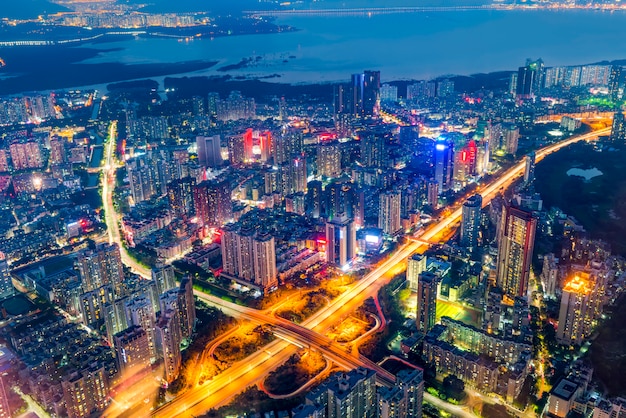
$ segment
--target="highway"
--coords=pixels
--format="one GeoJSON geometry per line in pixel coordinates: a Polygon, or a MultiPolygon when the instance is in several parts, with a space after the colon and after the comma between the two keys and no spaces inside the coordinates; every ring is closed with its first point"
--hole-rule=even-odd
{"type": "MultiPolygon", "coordinates": [[[[221,309],[227,314],[261,323],[272,324],[276,329],[278,334],[300,346],[306,346],[319,350],[327,358],[346,368],[352,368],[360,365],[378,370],[379,366],[364,358],[357,358],[331,342],[322,333],[333,325],[339,322],[362,304],[365,299],[374,295],[396,274],[404,270],[407,258],[416,251],[426,249],[426,245],[419,242],[410,241],[398,247],[398,250],[329,304],[306,320],[299,326],[288,321],[266,315],[256,310],[226,302],[213,296],[196,291],[196,295],[210,304],[221,309]]],[[[155,411],[154,416],[191,416],[200,414],[212,408],[224,405],[233,396],[256,382],[287,359],[296,349],[283,341],[277,341],[263,348],[226,372],[216,377],[209,384],[191,390],[155,411]]],[[[520,161],[480,190],[485,205],[507,188],[523,174],[525,163],[520,161]]],[[[598,136],[610,134],[610,128],[604,128],[594,132],[573,137],[543,148],[536,152],[536,161],[540,161],[548,155],[576,142],[595,140],[598,136]]],[[[461,217],[461,208],[459,207],[433,225],[424,232],[421,238],[428,241],[447,231],[458,223],[461,217]]],[[[456,415],[471,416],[469,412],[450,404],[437,402],[437,406],[456,415]]],[[[388,373],[381,376],[383,383],[391,383],[392,379],[388,373]]],[[[436,402],[425,392],[425,399],[429,402],[436,402]]]]}

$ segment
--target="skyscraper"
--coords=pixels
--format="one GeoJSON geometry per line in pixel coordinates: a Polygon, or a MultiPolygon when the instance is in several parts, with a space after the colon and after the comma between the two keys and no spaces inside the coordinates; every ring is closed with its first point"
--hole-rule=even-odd
{"type": "Polygon", "coordinates": [[[462,215],[460,237],[460,245],[466,247],[476,248],[478,244],[479,233],[481,221],[482,195],[476,193],[465,201],[462,208],[462,215]]]}
{"type": "Polygon", "coordinates": [[[624,143],[626,142],[626,123],[624,115],[622,111],[618,109],[615,113],[613,117],[612,130],[611,129],[610,139],[617,142],[624,143]]]}
{"type": "Polygon", "coordinates": [[[151,269],[151,275],[152,279],[155,283],[157,295],[160,295],[171,289],[176,288],[176,281],[175,274],[173,266],[160,263],[151,269]]]}
{"type": "Polygon", "coordinates": [[[197,136],[196,139],[198,158],[198,163],[203,167],[214,168],[218,168],[222,166],[221,147],[221,139],[219,135],[215,135],[211,136],[197,136]]]}
{"type": "Polygon", "coordinates": [[[119,248],[117,244],[100,243],[93,249],[87,249],[78,254],[77,261],[78,267],[81,277],[83,292],[89,292],[100,288],[106,285],[111,285],[115,291],[116,297],[121,297],[123,292],[121,288],[124,277],[123,268],[119,248]]]}
{"type": "Polygon", "coordinates": [[[119,371],[126,377],[135,373],[145,368],[150,366],[151,353],[147,333],[140,326],[134,325],[115,335],[114,342],[117,363],[119,371]]]}
{"type": "Polygon", "coordinates": [[[345,216],[345,214],[338,214],[333,220],[326,223],[326,251],[328,263],[337,266],[342,267],[348,264],[356,255],[357,250],[356,233],[356,229],[353,220],[345,216]]]}
{"type": "Polygon", "coordinates": [[[497,285],[510,297],[526,297],[533,251],[537,221],[531,212],[509,205],[504,205],[498,243],[498,254],[496,274],[497,285]]]}
{"type": "Polygon", "coordinates": [[[164,378],[169,384],[178,377],[181,365],[181,356],[180,345],[182,341],[179,318],[177,310],[167,310],[161,314],[155,326],[155,349],[157,357],[163,361],[164,369],[164,378]]]}
{"type": "Polygon", "coordinates": [[[195,209],[194,204],[193,191],[196,185],[196,178],[189,176],[181,179],[170,182],[167,186],[167,193],[171,208],[172,208],[178,217],[190,218],[195,215],[195,209]]]}
{"type": "Polygon", "coordinates": [[[437,291],[439,278],[434,273],[427,271],[420,273],[418,280],[417,303],[416,325],[419,332],[426,334],[435,325],[436,320],[437,291]]]}
{"type": "Polygon", "coordinates": [[[449,141],[441,137],[434,143],[434,178],[438,185],[438,192],[441,194],[449,189],[452,183],[453,168],[454,160],[454,145],[452,141],[449,141]]]}
{"type": "Polygon", "coordinates": [[[363,76],[363,117],[373,117],[378,116],[380,108],[380,71],[369,71],[365,70],[363,76]]]}
{"type": "Polygon", "coordinates": [[[517,97],[524,98],[529,98],[534,96],[540,92],[543,85],[544,71],[545,73],[543,60],[539,59],[536,61],[527,60],[526,66],[519,68],[518,73],[516,91],[517,97]]]}

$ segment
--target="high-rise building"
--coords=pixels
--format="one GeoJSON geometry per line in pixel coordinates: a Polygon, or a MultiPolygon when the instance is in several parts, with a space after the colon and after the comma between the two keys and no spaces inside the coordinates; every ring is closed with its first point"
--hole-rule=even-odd
{"type": "Polygon", "coordinates": [[[15,293],[15,289],[13,285],[11,275],[6,257],[4,253],[0,252],[0,300],[3,300],[14,295],[15,293]]]}
{"type": "Polygon", "coordinates": [[[196,317],[195,302],[193,292],[193,285],[191,276],[186,276],[181,281],[177,296],[177,302],[178,314],[180,321],[181,337],[188,340],[191,336],[195,327],[196,317]]]}
{"type": "Polygon", "coordinates": [[[448,79],[444,79],[437,82],[437,91],[436,93],[437,97],[446,97],[451,95],[454,91],[454,81],[448,79]]]}
{"type": "Polygon", "coordinates": [[[557,293],[557,286],[559,282],[559,271],[558,260],[553,253],[549,253],[544,256],[544,258],[541,275],[540,274],[541,281],[544,291],[544,295],[548,297],[555,298],[557,293]]]}
{"type": "Polygon", "coordinates": [[[401,370],[396,377],[396,383],[392,388],[382,387],[378,388],[378,418],[422,418],[422,413],[423,393],[424,389],[423,370],[418,369],[412,370],[401,370]]]}
{"type": "Polygon", "coordinates": [[[392,191],[388,191],[380,194],[379,212],[378,221],[378,227],[383,230],[384,233],[390,235],[394,235],[402,230],[401,215],[401,192],[396,190],[392,191]]]}
{"type": "Polygon", "coordinates": [[[544,72],[545,72],[543,61],[539,59],[536,61],[527,60],[526,66],[519,68],[518,72],[516,93],[517,97],[524,98],[529,98],[534,96],[540,92],[543,85],[544,72]]]}
{"type": "Polygon", "coordinates": [[[601,277],[584,272],[577,272],[563,285],[559,316],[559,320],[556,335],[557,341],[562,344],[571,345],[579,345],[586,341],[591,335],[602,313],[603,303],[603,295],[604,283],[601,283],[601,277]]]}
{"type": "Polygon", "coordinates": [[[274,139],[274,154],[273,156],[275,165],[280,165],[296,157],[301,157],[303,150],[303,135],[301,130],[285,126],[281,131],[274,139]]]}
{"type": "Polygon", "coordinates": [[[375,132],[370,131],[361,133],[360,144],[360,153],[361,157],[360,161],[363,166],[368,167],[384,167],[386,163],[387,152],[386,147],[387,135],[383,132],[375,132]]]}
{"type": "Polygon", "coordinates": [[[413,291],[418,291],[419,285],[419,277],[427,268],[427,256],[423,254],[417,254],[417,253],[408,258],[406,276],[409,283],[409,288],[413,291]]]}
{"type": "Polygon", "coordinates": [[[230,221],[233,217],[231,193],[230,183],[226,180],[220,181],[213,180],[211,181],[204,181],[197,185],[193,190],[194,205],[196,216],[201,224],[207,226],[218,227],[230,221]]]}
{"type": "Polygon", "coordinates": [[[375,379],[377,374],[371,369],[359,368],[348,372],[338,372],[332,375],[315,389],[306,395],[306,404],[317,407],[322,417],[346,418],[376,418],[378,414],[375,379]]]}
{"type": "Polygon", "coordinates": [[[195,215],[193,192],[196,185],[196,178],[189,176],[170,182],[167,186],[168,199],[171,207],[178,217],[190,218],[195,215]]]}
{"type": "Polygon", "coordinates": [[[437,291],[439,278],[434,272],[424,271],[419,276],[418,280],[417,303],[416,325],[419,332],[426,334],[435,325],[436,320],[437,291]]]}
{"type": "Polygon", "coordinates": [[[343,214],[339,214],[330,221],[326,223],[326,253],[328,263],[336,266],[343,267],[349,263],[356,255],[357,251],[356,232],[354,221],[343,214]]]}
{"type": "Polygon", "coordinates": [[[608,83],[609,96],[613,102],[617,102],[620,97],[620,88],[622,77],[622,67],[617,65],[611,66],[608,83]]]}
{"type": "Polygon", "coordinates": [[[452,183],[454,156],[454,146],[453,142],[440,137],[434,144],[434,178],[438,185],[438,191],[440,195],[451,187],[452,183]]]}
{"type": "Polygon", "coordinates": [[[118,370],[126,377],[145,369],[150,366],[151,353],[147,334],[140,326],[134,325],[115,335],[114,340],[118,370]]]}
{"type": "Polygon", "coordinates": [[[314,218],[319,218],[323,213],[324,208],[323,207],[324,198],[323,191],[323,182],[315,180],[307,183],[307,188],[305,204],[305,208],[308,215],[314,218]]]}
{"type": "Polygon", "coordinates": [[[307,179],[307,172],[306,161],[304,157],[295,157],[278,166],[277,179],[276,177],[277,185],[276,189],[282,197],[293,194],[306,191],[307,179]]]}
{"type": "Polygon", "coordinates": [[[177,288],[175,274],[173,266],[160,263],[151,269],[151,277],[154,282],[156,289],[157,296],[171,289],[177,288]]]}
{"type": "Polygon", "coordinates": [[[196,139],[198,159],[199,166],[210,168],[218,168],[222,166],[221,145],[221,139],[220,135],[215,135],[211,136],[197,136],[196,139]]]}
{"type": "Polygon", "coordinates": [[[508,295],[512,297],[518,296],[526,297],[527,292],[534,245],[537,220],[529,211],[509,205],[504,205],[499,233],[498,246],[498,254],[496,274],[497,285],[508,295]]]}
{"type": "Polygon", "coordinates": [[[462,210],[460,237],[460,242],[461,246],[475,248],[478,246],[479,236],[481,221],[482,195],[476,194],[466,200],[463,205],[462,210]]]}
{"type": "Polygon", "coordinates": [[[88,368],[71,373],[64,377],[61,383],[66,409],[67,418],[86,418],[99,411],[103,411],[108,402],[109,396],[109,389],[108,374],[103,365],[96,363],[88,368]]]}
{"type": "Polygon", "coordinates": [[[437,209],[439,206],[439,200],[438,202],[439,194],[439,185],[438,181],[434,179],[430,179],[427,184],[427,202],[433,209],[437,209]]]}
{"type": "Polygon", "coordinates": [[[230,224],[223,227],[222,244],[222,251],[223,271],[227,276],[256,286],[261,290],[269,289],[277,285],[276,254],[274,237],[270,235],[243,228],[237,224],[230,224]]]}
{"type": "Polygon", "coordinates": [[[83,251],[78,254],[77,261],[78,267],[81,277],[83,292],[89,292],[100,288],[106,285],[111,285],[113,288],[117,297],[121,297],[121,289],[124,276],[120,252],[117,244],[100,243],[93,249],[88,249],[83,251]]]}
{"type": "Polygon", "coordinates": [[[519,127],[512,125],[506,125],[504,129],[504,141],[505,151],[507,154],[511,154],[515,155],[517,152],[520,134],[519,136],[519,127]]]}
{"type": "Polygon", "coordinates": [[[371,71],[365,70],[363,76],[363,117],[373,117],[378,116],[380,108],[380,71],[371,71]]]}
{"type": "Polygon", "coordinates": [[[336,216],[344,214],[349,218],[355,219],[355,208],[357,201],[357,196],[354,183],[343,181],[336,181],[326,186],[324,191],[325,195],[326,209],[325,213],[328,220],[332,220],[336,216]]]}
{"type": "Polygon", "coordinates": [[[43,167],[43,161],[40,148],[39,143],[33,141],[29,141],[24,143],[14,143],[9,146],[9,150],[11,155],[14,170],[19,170],[37,168],[43,167]]]}
{"type": "Polygon", "coordinates": [[[141,327],[146,332],[150,354],[150,358],[151,364],[155,359],[155,319],[156,317],[153,305],[149,298],[143,296],[139,296],[128,301],[125,305],[127,322],[130,326],[135,325],[141,327]]]}
{"type": "Polygon", "coordinates": [[[530,186],[534,182],[535,176],[535,170],[536,156],[535,152],[530,152],[532,153],[527,154],[525,158],[524,182],[526,186],[530,186]]]}
{"type": "Polygon", "coordinates": [[[610,140],[622,143],[626,143],[626,123],[624,115],[622,111],[618,109],[618,111],[614,113],[611,132],[610,136],[610,140]]]}
{"type": "Polygon", "coordinates": [[[398,99],[398,90],[397,86],[390,85],[388,84],[383,84],[380,89],[380,101],[383,102],[396,102],[398,99]]]}
{"type": "Polygon", "coordinates": [[[338,142],[328,142],[318,145],[317,152],[317,169],[318,175],[327,178],[335,178],[340,176],[342,172],[341,161],[341,150],[338,142]]]}
{"type": "Polygon", "coordinates": [[[180,345],[182,341],[180,326],[180,322],[177,310],[167,310],[161,314],[155,326],[155,335],[156,343],[155,345],[157,358],[163,361],[164,369],[164,379],[169,383],[175,380],[179,375],[181,364],[181,354],[180,345]]]}

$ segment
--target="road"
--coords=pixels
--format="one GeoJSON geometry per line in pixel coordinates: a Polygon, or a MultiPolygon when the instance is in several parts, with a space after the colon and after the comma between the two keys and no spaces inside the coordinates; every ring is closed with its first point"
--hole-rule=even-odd
{"type": "MultiPolygon", "coordinates": [[[[278,335],[300,346],[315,348],[342,367],[351,368],[358,366],[365,366],[380,371],[379,366],[363,358],[357,358],[341,349],[322,334],[326,330],[343,319],[361,305],[365,299],[372,296],[396,274],[405,268],[406,259],[416,251],[426,249],[426,245],[412,241],[403,245],[392,255],[350,288],[299,326],[282,319],[268,316],[256,310],[232,304],[212,296],[196,292],[199,297],[208,303],[221,309],[227,314],[261,323],[270,324],[276,327],[278,335]]],[[[193,416],[224,404],[229,400],[223,397],[242,390],[260,380],[256,367],[262,367],[262,377],[287,359],[296,349],[287,345],[275,343],[270,351],[266,348],[252,355],[247,365],[255,364],[254,373],[240,373],[240,369],[232,368],[223,374],[232,377],[227,380],[221,375],[216,379],[227,387],[220,387],[215,378],[210,387],[191,390],[158,410],[155,416],[193,416]],[[263,353],[272,353],[271,358],[261,359],[263,353]]],[[[522,175],[524,166],[522,161],[504,172],[481,191],[485,205],[522,175]]],[[[462,208],[458,208],[427,230],[422,236],[428,241],[441,234],[445,234],[460,220],[462,208]]],[[[546,156],[578,141],[596,139],[598,135],[610,134],[610,127],[592,133],[574,137],[544,148],[537,152],[537,162],[546,156]]],[[[442,402],[425,394],[426,400],[447,411],[456,415],[471,416],[469,412],[460,407],[442,402]]]]}
{"type": "Polygon", "coordinates": [[[132,272],[146,278],[151,278],[151,270],[137,262],[134,258],[130,256],[123,244],[121,239],[118,215],[113,203],[113,192],[115,187],[116,177],[116,173],[119,166],[115,159],[115,152],[117,145],[117,122],[113,121],[109,128],[109,136],[105,146],[105,153],[104,158],[105,164],[103,168],[102,183],[102,192],[103,206],[105,214],[105,221],[107,228],[109,239],[109,243],[117,243],[120,249],[121,257],[123,264],[130,268],[132,272]]]}

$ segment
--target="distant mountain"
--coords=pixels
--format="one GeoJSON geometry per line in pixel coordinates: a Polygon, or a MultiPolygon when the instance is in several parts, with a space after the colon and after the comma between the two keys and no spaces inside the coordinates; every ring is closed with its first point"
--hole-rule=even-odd
{"type": "Polygon", "coordinates": [[[52,3],[47,0],[21,0],[17,1],[2,1],[2,6],[0,9],[0,18],[19,19],[24,19],[35,18],[40,15],[50,13],[55,13],[61,11],[67,11],[68,9],[52,3]]]}

